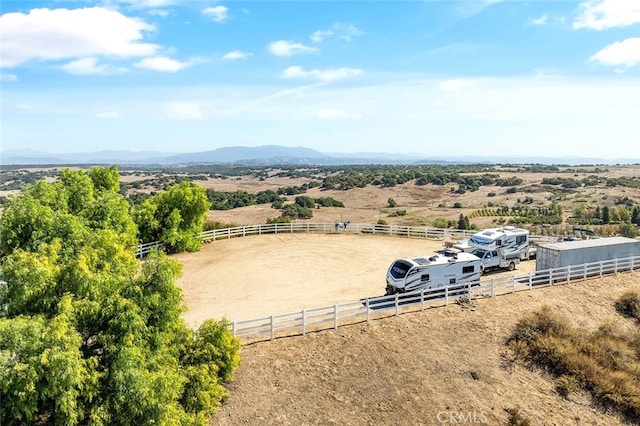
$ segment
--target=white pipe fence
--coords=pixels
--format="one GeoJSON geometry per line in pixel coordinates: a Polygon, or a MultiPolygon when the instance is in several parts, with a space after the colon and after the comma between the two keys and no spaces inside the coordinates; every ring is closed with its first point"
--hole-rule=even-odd
{"type": "MultiPolygon", "coordinates": [[[[259,318],[232,322],[233,335],[254,341],[274,339],[281,336],[304,335],[309,332],[328,329],[391,315],[397,316],[401,313],[447,305],[454,301],[459,303],[485,297],[490,297],[557,285],[604,275],[640,269],[640,257],[617,259],[513,275],[509,277],[491,278],[459,285],[373,298],[259,318]]],[[[287,233],[350,233],[373,234],[442,240],[456,240],[469,238],[474,231],[392,225],[366,224],[350,224],[344,229],[333,223],[298,223],[292,222],[243,226],[202,232],[198,236],[206,243],[227,239],[256,235],[287,233]]],[[[141,258],[155,249],[164,250],[163,243],[152,242],[139,245],[136,256],[141,258]]]]}
{"type": "Polygon", "coordinates": [[[601,277],[605,275],[631,271],[640,269],[640,256],[616,259],[513,275],[508,277],[491,278],[444,288],[428,289],[407,293],[365,299],[358,301],[338,304],[288,313],[240,321],[232,321],[232,331],[235,336],[251,341],[272,340],[278,337],[304,335],[309,332],[329,329],[359,322],[368,322],[372,319],[387,316],[397,316],[402,313],[448,305],[453,302],[458,303],[466,303],[476,299],[490,297],[562,284],[567,284],[573,281],[601,277]]]}
{"type": "MultiPolygon", "coordinates": [[[[393,225],[363,224],[351,223],[345,228],[339,228],[333,223],[302,223],[292,222],[290,223],[260,224],[213,230],[203,232],[198,235],[205,243],[214,242],[218,240],[257,235],[291,233],[347,233],[400,236],[404,237],[443,240],[456,240],[469,238],[477,231],[444,229],[440,228],[418,227],[393,225]]],[[[164,250],[164,245],[159,242],[139,244],[136,257],[142,258],[155,249],[164,250]]]]}

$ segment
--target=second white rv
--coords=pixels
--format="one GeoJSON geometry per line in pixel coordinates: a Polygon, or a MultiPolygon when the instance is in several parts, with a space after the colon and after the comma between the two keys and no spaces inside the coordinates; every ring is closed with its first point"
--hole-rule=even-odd
{"type": "Polygon", "coordinates": [[[532,254],[530,246],[530,234],[528,230],[511,226],[505,226],[497,228],[489,228],[476,233],[468,240],[468,244],[472,249],[481,249],[485,251],[502,250],[504,251],[505,256],[509,257],[516,252],[521,260],[525,260],[530,258],[532,254]]]}
{"type": "Polygon", "coordinates": [[[386,281],[386,294],[388,295],[416,290],[438,288],[459,284],[478,281],[481,275],[481,264],[479,258],[469,253],[459,253],[451,256],[437,254],[427,257],[419,257],[395,260],[388,269],[386,281]]]}

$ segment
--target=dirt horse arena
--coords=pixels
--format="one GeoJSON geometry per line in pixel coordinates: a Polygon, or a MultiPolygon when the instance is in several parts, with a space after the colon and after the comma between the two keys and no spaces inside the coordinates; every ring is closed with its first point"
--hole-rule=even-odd
{"type": "MultiPolygon", "coordinates": [[[[340,233],[312,234],[305,233],[260,235],[216,241],[205,245],[199,252],[177,254],[172,257],[184,265],[183,276],[177,281],[182,290],[188,309],[184,316],[189,324],[196,325],[208,318],[226,317],[230,320],[243,320],[354,301],[369,297],[383,296],[385,292],[385,279],[388,266],[397,258],[427,255],[443,247],[443,241],[372,235],[340,233]]],[[[519,263],[516,272],[524,272],[535,268],[535,261],[519,263]]]]}

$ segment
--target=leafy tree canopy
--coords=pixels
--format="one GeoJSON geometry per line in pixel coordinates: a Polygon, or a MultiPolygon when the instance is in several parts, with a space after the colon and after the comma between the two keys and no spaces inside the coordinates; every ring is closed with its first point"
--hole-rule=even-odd
{"type": "MultiPolygon", "coordinates": [[[[198,330],[191,330],[180,317],[184,309],[181,293],[174,283],[181,272],[181,265],[163,254],[154,254],[143,262],[136,261],[132,248],[137,231],[124,198],[117,193],[119,185],[116,168],[96,168],[87,172],[63,170],[55,183],[38,182],[11,199],[0,221],[3,257],[0,266],[0,396],[0,425],[40,424],[97,425],[164,424],[209,424],[210,415],[228,394],[222,383],[231,379],[238,362],[239,341],[229,333],[227,320],[205,322],[198,330]]],[[[171,193],[164,201],[190,205],[189,190],[181,194],[171,193]]],[[[181,220],[197,222],[188,212],[179,212],[181,220]]],[[[156,210],[169,211],[168,207],[158,202],[156,210]]]]}
{"type": "Polygon", "coordinates": [[[178,184],[171,186],[165,191],[151,197],[144,201],[134,212],[135,221],[139,227],[141,240],[145,242],[159,241],[164,243],[169,252],[196,251],[201,247],[202,242],[198,236],[203,230],[206,214],[210,206],[205,189],[198,185],[185,181],[178,184]]]}

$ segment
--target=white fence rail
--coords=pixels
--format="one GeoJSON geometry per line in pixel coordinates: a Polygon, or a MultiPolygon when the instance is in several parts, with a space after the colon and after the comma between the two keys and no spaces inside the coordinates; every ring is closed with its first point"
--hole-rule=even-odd
{"type": "Polygon", "coordinates": [[[283,336],[304,335],[309,332],[329,329],[391,315],[396,316],[402,313],[440,306],[445,306],[453,302],[459,302],[541,288],[617,273],[640,269],[640,256],[636,257],[623,258],[514,275],[509,277],[492,278],[455,286],[365,299],[358,301],[304,310],[254,319],[232,322],[232,331],[235,336],[251,341],[270,340],[283,336]]]}
{"type": "MultiPolygon", "coordinates": [[[[442,240],[457,240],[471,237],[474,231],[456,230],[437,228],[388,225],[351,223],[345,228],[337,228],[335,223],[302,223],[293,222],[289,223],[281,223],[252,225],[206,231],[198,235],[205,242],[213,242],[219,240],[256,235],[291,233],[355,233],[385,235],[442,240]]],[[[155,249],[164,250],[164,245],[158,241],[139,245],[136,253],[136,257],[142,258],[155,249]]]]}
{"type": "MultiPolygon", "coordinates": [[[[640,256],[571,266],[504,277],[486,279],[462,285],[373,298],[259,318],[232,322],[233,334],[243,339],[258,340],[274,339],[279,336],[304,335],[310,331],[324,330],[358,322],[369,321],[374,318],[440,306],[445,306],[463,297],[469,301],[475,299],[546,287],[604,275],[640,269],[640,256]]],[[[456,240],[469,238],[473,231],[391,225],[367,224],[350,224],[345,228],[339,228],[333,223],[277,223],[235,227],[202,232],[199,237],[206,242],[256,235],[311,232],[316,233],[350,233],[373,234],[442,240],[456,240]]],[[[158,242],[140,244],[136,253],[136,257],[143,257],[155,249],[164,250],[163,244],[158,242]]]]}

